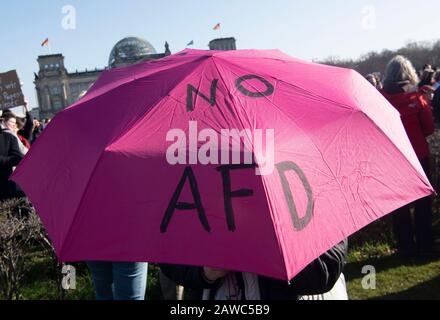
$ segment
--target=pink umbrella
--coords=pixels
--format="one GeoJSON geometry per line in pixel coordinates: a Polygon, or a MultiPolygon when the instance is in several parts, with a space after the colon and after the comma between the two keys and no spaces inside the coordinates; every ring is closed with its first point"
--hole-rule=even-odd
{"type": "Polygon", "coordinates": [[[408,203],[431,194],[433,190],[412,148],[397,111],[359,74],[351,70],[310,63],[292,58],[278,51],[243,50],[227,52],[187,50],[167,58],[104,72],[85,97],[55,117],[14,173],[13,178],[24,190],[36,208],[52,240],[60,260],[67,262],[90,260],[139,261],[205,266],[249,272],[281,279],[291,279],[308,264],[343,239],[377,219],[408,203]]]}

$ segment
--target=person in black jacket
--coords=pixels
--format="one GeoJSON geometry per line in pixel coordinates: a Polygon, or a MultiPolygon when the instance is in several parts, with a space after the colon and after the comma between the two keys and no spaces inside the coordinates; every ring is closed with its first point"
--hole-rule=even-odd
{"type": "Polygon", "coordinates": [[[24,124],[19,128],[18,135],[25,139],[27,142],[26,147],[30,148],[30,143],[32,142],[34,126],[34,120],[28,108],[28,103],[26,99],[25,101],[24,109],[25,111],[25,115],[24,124]]]}
{"type": "MultiPolygon", "coordinates": [[[[439,128],[440,126],[440,86],[436,86],[436,91],[435,89],[434,96],[432,102],[433,111],[436,123],[437,128],[439,128]]],[[[437,84],[438,83],[440,83],[440,71],[438,71],[436,75],[437,84]]]]}
{"type": "Polygon", "coordinates": [[[15,167],[19,163],[23,156],[19,149],[18,143],[16,138],[12,135],[4,130],[3,124],[1,125],[0,132],[0,202],[14,197],[16,189],[15,187],[15,183],[8,180],[13,171],[13,167],[15,167]]]}
{"type": "Polygon", "coordinates": [[[229,299],[248,300],[297,300],[300,296],[323,294],[329,292],[334,286],[341,276],[346,261],[347,249],[347,240],[345,240],[312,262],[293,279],[289,282],[251,274],[214,269],[203,267],[169,265],[161,264],[160,269],[166,276],[180,285],[185,286],[186,293],[189,288],[191,292],[190,299],[201,300],[229,299]],[[251,280],[253,276],[256,281],[251,280]],[[235,281],[231,280],[235,277],[235,281]]]}

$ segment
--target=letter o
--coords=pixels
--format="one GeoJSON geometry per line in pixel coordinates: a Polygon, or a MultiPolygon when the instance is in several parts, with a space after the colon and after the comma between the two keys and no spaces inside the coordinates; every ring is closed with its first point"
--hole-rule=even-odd
{"type": "Polygon", "coordinates": [[[255,75],[246,75],[241,77],[236,80],[236,86],[239,91],[245,95],[251,97],[256,97],[254,98],[260,97],[269,96],[273,94],[274,92],[274,88],[272,84],[265,79],[259,76],[255,75]],[[266,91],[262,92],[254,92],[250,91],[242,86],[242,82],[246,81],[251,79],[256,79],[263,83],[267,88],[266,91]]]}

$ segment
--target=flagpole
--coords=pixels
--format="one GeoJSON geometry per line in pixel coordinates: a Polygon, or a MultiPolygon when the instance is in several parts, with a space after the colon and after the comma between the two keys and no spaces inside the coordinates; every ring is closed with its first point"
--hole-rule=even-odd
{"type": "Polygon", "coordinates": [[[49,52],[50,56],[52,53],[51,44],[49,40],[49,38],[46,38],[45,42],[44,40],[43,43],[40,45],[43,47],[48,47],[49,52]]]}

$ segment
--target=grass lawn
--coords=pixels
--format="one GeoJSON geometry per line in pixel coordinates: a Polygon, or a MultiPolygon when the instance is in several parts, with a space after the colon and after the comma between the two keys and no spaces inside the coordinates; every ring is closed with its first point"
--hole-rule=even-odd
{"type": "MultiPolygon", "coordinates": [[[[347,282],[349,298],[353,300],[366,299],[386,300],[393,299],[418,300],[416,299],[440,300],[440,255],[421,258],[403,258],[395,254],[395,243],[392,235],[390,218],[388,217],[369,226],[355,235],[351,239],[351,246],[347,265],[344,272],[347,282]],[[373,266],[376,272],[375,289],[363,289],[362,280],[367,274],[361,272],[365,266],[373,266]]],[[[437,210],[434,214],[434,234],[438,239],[440,235],[440,214],[437,210]]]]}
{"type": "MultiPolygon", "coordinates": [[[[440,257],[404,259],[397,256],[394,252],[395,245],[390,226],[389,218],[374,223],[350,238],[350,246],[348,262],[344,272],[347,282],[349,297],[354,300],[367,299],[440,299],[440,257]],[[376,289],[363,289],[362,280],[365,275],[361,272],[364,266],[374,266],[376,273],[376,289]]],[[[49,257],[42,251],[37,250],[27,256],[28,271],[23,282],[22,293],[22,299],[43,300],[51,300],[59,298],[54,275],[54,268],[49,257]]],[[[76,271],[76,290],[65,291],[65,299],[73,300],[80,299],[87,300],[94,299],[94,291],[90,275],[85,264],[74,264],[76,271]]],[[[158,281],[157,269],[156,265],[150,265],[148,281],[148,299],[153,300],[162,299],[158,281]]],[[[434,221],[435,234],[440,235],[440,214],[436,213],[434,221]]]]}
{"type": "Polygon", "coordinates": [[[363,299],[404,299],[408,300],[417,299],[440,300],[440,257],[427,259],[404,259],[394,256],[384,257],[349,263],[345,271],[346,277],[348,281],[348,290],[350,299],[356,300],[363,299]],[[364,265],[370,265],[375,267],[377,273],[375,289],[366,290],[362,288],[362,279],[365,275],[361,273],[364,265]]]}

